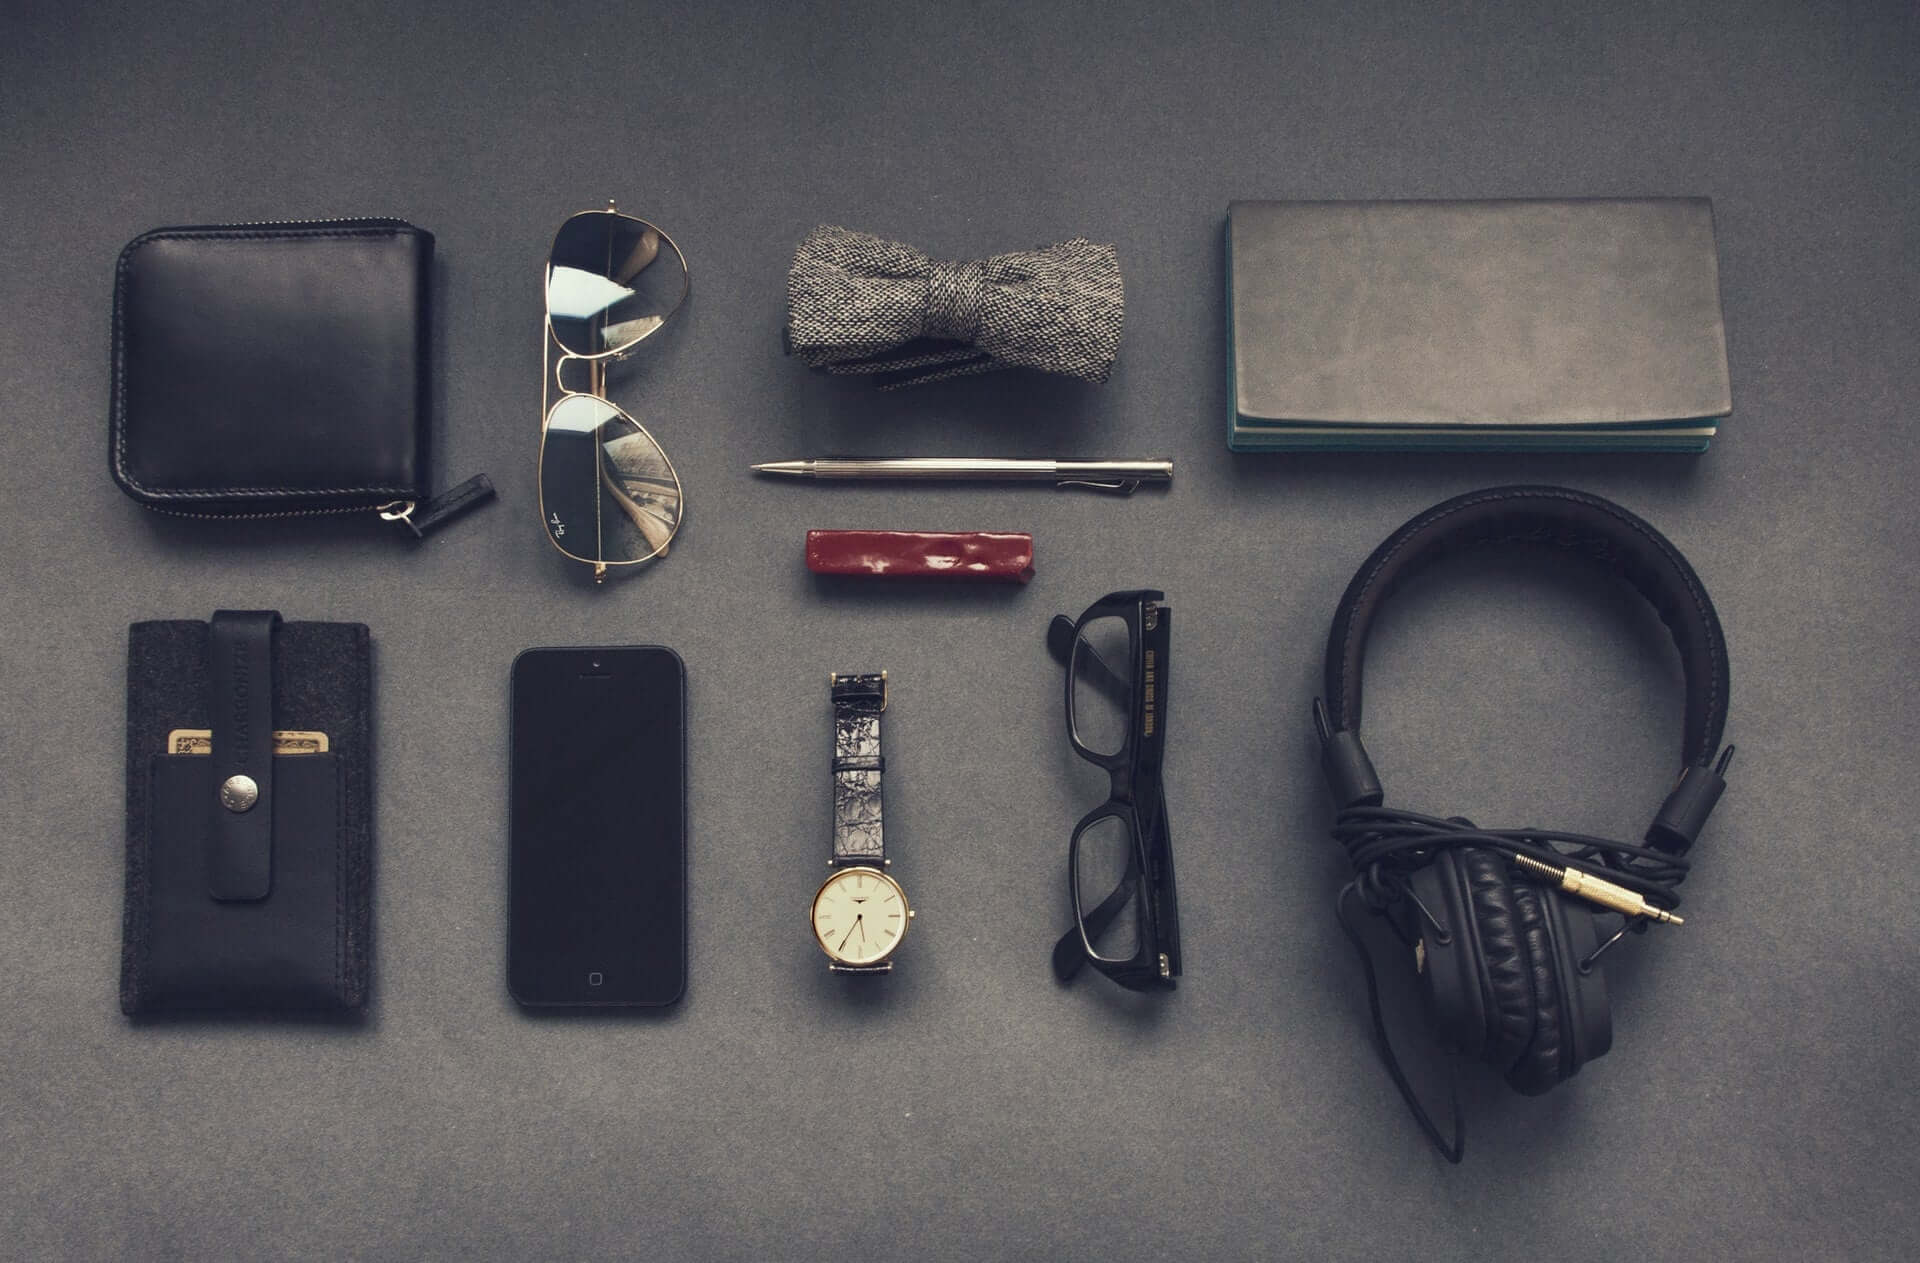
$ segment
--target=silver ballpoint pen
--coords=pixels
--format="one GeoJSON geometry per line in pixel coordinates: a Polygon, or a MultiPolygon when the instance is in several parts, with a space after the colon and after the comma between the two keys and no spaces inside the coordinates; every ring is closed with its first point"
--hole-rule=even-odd
{"type": "Polygon", "coordinates": [[[760,463],[751,466],[756,473],[831,480],[891,480],[1042,481],[1061,487],[1080,487],[1129,495],[1142,483],[1164,484],[1172,481],[1172,460],[1057,460],[978,458],[853,459],[827,458],[760,463]]]}

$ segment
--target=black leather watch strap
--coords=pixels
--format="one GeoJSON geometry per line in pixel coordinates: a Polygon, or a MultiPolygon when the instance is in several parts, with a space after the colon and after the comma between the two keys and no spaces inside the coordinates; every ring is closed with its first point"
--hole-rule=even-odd
{"type": "Polygon", "coordinates": [[[878,867],[884,865],[884,842],[882,818],[882,775],[884,768],[879,724],[887,695],[885,672],[875,674],[833,675],[831,689],[835,718],[835,745],[832,765],[834,782],[834,824],[830,862],[836,865],[866,864],[878,867]]]}

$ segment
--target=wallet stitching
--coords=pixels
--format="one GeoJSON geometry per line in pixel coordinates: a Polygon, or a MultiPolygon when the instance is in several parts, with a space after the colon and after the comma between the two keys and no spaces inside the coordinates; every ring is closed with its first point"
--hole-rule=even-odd
{"type": "Polygon", "coordinates": [[[150,758],[143,771],[147,784],[142,822],[130,842],[129,900],[126,931],[133,934],[127,961],[130,973],[125,989],[135,1011],[145,1009],[145,980],[150,972],[151,941],[150,926],[151,869],[150,824],[153,814],[154,780],[150,758]]]}
{"type": "Polygon", "coordinates": [[[124,249],[117,264],[113,321],[112,455],[115,471],[125,487],[142,497],[158,500],[204,501],[225,498],[263,498],[275,496],[321,497],[338,495],[403,496],[418,494],[419,488],[376,485],[337,488],[231,487],[189,490],[148,488],[133,476],[127,462],[124,293],[134,254],[150,242],[164,240],[293,240],[313,238],[392,237],[420,230],[396,227],[259,231],[224,228],[197,230],[161,229],[141,235],[124,249]]]}
{"type": "MultiPolygon", "coordinates": [[[[126,866],[124,898],[121,1003],[124,1011],[140,1008],[141,981],[145,973],[146,936],[144,922],[146,859],[144,855],[144,827],[136,831],[133,827],[132,799],[136,778],[144,774],[136,755],[140,747],[138,726],[129,707],[127,742],[127,763],[129,816],[126,843],[126,866]]],[[[131,698],[134,685],[133,656],[130,649],[126,685],[131,698]]],[[[151,788],[149,784],[143,814],[151,814],[151,788]]]]}
{"type": "Polygon", "coordinates": [[[345,761],[336,761],[335,787],[336,791],[336,826],[334,842],[336,857],[335,996],[343,1004],[350,1003],[345,982],[346,939],[345,935],[346,909],[347,862],[345,836],[346,818],[345,761]]]}
{"type": "Polygon", "coordinates": [[[336,814],[337,842],[337,940],[339,948],[336,982],[343,1004],[356,1008],[368,1004],[372,890],[372,792],[367,779],[371,772],[372,668],[369,638],[364,627],[356,635],[355,655],[361,670],[357,696],[360,725],[347,733],[350,748],[358,739],[361,778],[354,782],[358,793],[357,809],[367,814],[364,827],[356,829],[349,811],[349,768],[344,758],[337,766],[338,807],[336,814]],[[355,936],[349,945],[348,933],[355,936]]]}
{"type": "Polygon", "coordinates": [[[144,995],[146,979],[151,976],[152,937],[151,926],[151,906],[153,895],[152,831],[155,814],[156,778],[153,761],[150,757],[146,762],[147,789],[143,824],[140,830],[141,867],[139,908],[138,913],[141,925],[139,973],[135,988],[142,994],[141,1008],[145,1005],[144,995]]]}

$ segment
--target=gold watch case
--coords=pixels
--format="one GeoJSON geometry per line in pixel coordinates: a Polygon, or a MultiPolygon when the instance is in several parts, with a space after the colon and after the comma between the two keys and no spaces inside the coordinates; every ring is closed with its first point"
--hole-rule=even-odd
{"type": "Polygon", "coordinates": [[[836,868],[815,892],[808,917],[816,941],[833,963],[864,970],[889,962],[909,929],[914,913],[900,884],[880,868],[860,864],[836,868]],[[871,909],[875,924],[869,934],[866,919],[871,909]]]}

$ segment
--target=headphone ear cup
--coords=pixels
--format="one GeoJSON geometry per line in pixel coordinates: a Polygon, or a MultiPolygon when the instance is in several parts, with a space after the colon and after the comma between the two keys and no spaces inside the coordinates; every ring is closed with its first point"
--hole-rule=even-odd
{"type": "Polygon", "coordinates": [[[1487,1042],[1487,1012],[1477,949],[1471,927],[1470,897],[1452,851],[1442,851],[1432,864],[1415,871],[1410,878],[1411,893],[1443,929],[1428,925],[1416,914],[1410,913],[1410,930],[1418,936],[1417,967],[1430,1013],[1443,1046],[1458,1052],[1477,1057],[1487,1042]]]}
{"type": "Polygon", "coordinates": [[[1600,939],[1595,916],[1568,896],[1509,878],[1501,855],[1468,848],[1449,849],[1411,875],[1411,891],[1446,932],[1418,923],[1420,980],[1444,1045],[1493,1064],[1522,1093],[1541,1094],[1608,1050],[1611,1040],[1610,1006],[1604,977],[1597,964],[1582,973],[1578,964],[1596,952],[1600,939]],[[1503,991],[1493,985],[1497,973],[1511,983],[1503,991]],[[1510,964],[1497,972],[1491,962],[1504,959],[1510,964]],[[1507,1038],[1504,1052],[1496,1047],[1500,1037],[1507,1038]],[[1524,1019],[1524,1032],[1510,1035],[1524,1019]]]}
{"type": "Polygon", "coordinates": [[[1583,972],[1579,963],[1592,958],[1602,942],[1596,914],[1574,899],[1553,891],[1539,891],[1541,907],[1550,937],[1560,995],[1564,1009],[1566,1042],[1561,1054],[1564,1066],[1560,1079],[1570,1078],[1586,1063],[1608,1052],[1611,1044],[1610,1000],[1603,972],[1597,961],[1583,972]]]}
{"type": "Polygon", "coordinates": [[[1525,973],[1533,993],[1534,1024],[1529,1044],[1505,1072],[1511,1087],[1527,1095],[1542,1094],[1571,1074],[1574,1068],[1564,1064],[1572,1042],[1564,1028],[1565,1015],[1555,946],[1543,904],[1557,897],[1524,880],[1515,880],[1510,889],[1519,941],[1525,956],[1525,973]]]}
{"type": "Polygon", "coordinates": [[[1520,940],[1507,863],[1500,853],[1464,846],[1456,851],[1471,907],[1470,937],[1477,941],[1479,969],[1488,1000],[1486,1041],[1481,1051],[1482,1059],[1504,1071],[1513,1065],[1529,1047],[1535,1023],[1534,989],[1524,948],[1520,940]]]}

